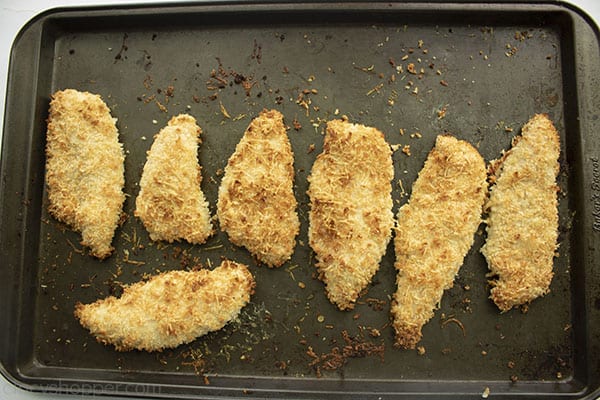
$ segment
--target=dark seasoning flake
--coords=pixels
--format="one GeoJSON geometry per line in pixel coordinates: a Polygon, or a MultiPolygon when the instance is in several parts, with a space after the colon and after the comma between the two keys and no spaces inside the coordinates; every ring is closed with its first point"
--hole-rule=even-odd
{"type": "MultiPolygon", "coordinates": [[[[78,236],[43,213],[41,250],[35,336],[37,360],[46,365],[129,370],[176,371],[200,375],[204,385],[220,375],[352,377],[373,376],[383,379],[461,379],[477,365],[481,379],[501,379],[515,384],[526,379],[562,380],[573,374],[570,321],[570,305],[563,302],[571,287],[566,269],[568,250],[561,243],[561,254],[555,261],[555,278],[549,295],[533,303],[526,314],[516,309],[502,316],[487,298],[486,267],[478,251],[485,237],[481,230],[452,288],[445,292],[440,309],[423,330],[423,339],[416,351],[394,350],[389,318],[390,297],[395,288],[394,254],[391,243],[374,279],[351,312],[340,312],[326,300],[322,283],[316,278],[313,258],[308,245],[306,179],[315,157],[320,153],[327,119],[340,118],[378,127],[395,150],[394,213],[410,197],[410,189],[437,134],[449,132],[476,145],[487,162],[499,156],[531,113],[546,112],[560,117],[561,95],[560,69],[555,63],[558,35],[553,29],[386,25],[341,27],[333,32],[326,27],[302,28],[296,27],[224,32],[109,32],[100,39],[89,33],[58,42],[56,85],[100,93],[112,108],[126,152],[126,217],[114,236],[115,254],[104,262],[94,261],[78,244],[78,236]],[[220,231],[204,245],[152,243],[140,222],[132,216],[139,179],[152,138],[171,116],[186,112],[196,117],[203,131],[200,152],[203,179],[202,186],[214,216],[217,192],[224,167],[250,120],[263,108],[276,108],[284,114],[295,157],[295,189],[302,225],[294,258],[275,271],[256,264],[245,250],[233,246],[220,231]],[[108,295],[120,295],[122,286],[170,269],[214,268],[223,257],[249,264],[258,285],[251,302],[234,322],[189,344],[159,353],[118,353],[99,344],[78,325],[72,314],[75,301],[90,302],[108,295]],[[555,323],[540,333],[536,326],[550,308],[556,314],[555,323]],[[522,76],[512,72],[534,65],[539,74],[522,76]],[[439,368],[433,373],[423,360],[434,361],[439,368]],[[88,73],[82,76],[72,60],[77,60],[88,73]],[[220,46],[225,39],[237,46],[220,46]],[[541,334],[550,345],[540,345],[541,334]],[[531,42],[543,50],[532,50],[531,42]]],[[[562,240],[568,246],[568,232],[562,240]]]]}

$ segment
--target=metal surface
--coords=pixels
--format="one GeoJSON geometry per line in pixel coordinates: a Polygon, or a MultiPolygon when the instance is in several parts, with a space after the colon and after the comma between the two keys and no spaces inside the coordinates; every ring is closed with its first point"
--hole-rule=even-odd
{"type": "Polygon", "coordinates": [[[599,387],[599,277],[592,272],[598,261],[596,211],[600,211],[600,155],[597,136],[598,46],[595,27],[562,4],[459,4],[437,3],[239,4],[206,3],[196,6],[69,9],[46,12],[30,23],[16,40],[12,54],[2,155],[1,311],[4,316],[0,347],[3,373],[19,385],[31,389],[55,384],[57,391],[154,395],[274,397],[387,397],[424,394],[480,397],[486,387],[493,394],[586,397],[599,387]],[[325,297],[323,284],[314,277],[314,261],[307,243],[307,175],[322,145],[324,121],[342,116],[381,129],[390,144],[410,145],[410,155],[395,151],[394,211],[409,198],[410,189],[437,134],[447,132],[475,144],[487,162],[498,157],[528,118],[536,112],[548,112],[561,134],[562,153],[559,181],[560,247],[550,294],[532,303],[526,312],[517,309],[502,315],[488,299],[487,266],[478,251],[486,235],[478,234],[452,289],[447,291],[434,318],[423,328],[423,353],[394,349],[389,319],[389,297],[394,290],[393,248],[391,244],[372,283],[353,312],[339,312],[325,297]],[[252,117],[264,108],[276,108],[285,114],[295,158],[297,196],[302,226],[293,260],[275,271],[256,264],[245,250],[232,246],[221,232],[202,246],[152,244],[133,212],[140,174],[153,137],[172,115],[188,111],[204,129],[199,154],[203,168],[203,189],[214,213],[221,171],[252,117]],[[151,354],[137,352],[119,353],[98,343],[73,319],[74,302],[88,302],[119,292],[122,285],[163,270],[218,264],[222,256],[250,264],[257,282],[256,294],[237,322],[175,350],[151,354]],[[48,216],[44,185],[45,120],[51,92],[69,87],[101,94],[115,117],[126,152],[126,222],[116,231],[114,256],[102,262],[80,253],[79,236],[48,216]],[[349,358],[344,366],[330,372],[322,362],[318,379],[308,349],[322,355],[344,346],[343,331],[363,342],[385,346],[383,361],[378,355],[349,358]],[[302,128],[292,128],[295,118],[302,128]]]}

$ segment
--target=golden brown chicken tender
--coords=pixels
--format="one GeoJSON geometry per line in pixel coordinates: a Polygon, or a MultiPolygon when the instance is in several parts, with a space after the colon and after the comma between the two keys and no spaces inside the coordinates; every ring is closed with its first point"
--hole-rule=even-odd
{"type": "Polygon", "coordinates": [[[156,136],[147,157],[140,182],[140,191],[136,201],[135,216],[139,217],[148,231],[152,240],[157,241],[163,240],[170,242],[182,239],[194,244],[202,244],[214,233],[208,204],[201,189],[201,170],[197,154],[201,131],[194,118],[185,114],[172,117],[168,124],[156,136]]]}
{"type": "Polygon", "coordinates": [[[396,345],[403,348],[414,348],[422,336],[421,327],[430,320],[446,289],[450,288],[465,256],[473,244],[475,233],[481,222],[482,209],[487,195],[486,170],[485,163],[477,150],[468,143],[449,136],[438,136],[436,142],[414,184],[409,202],[399,209],[395,240],[397,279],[397,290],[394,295],[391,310],[396,337],[396,345]]]}
{"type": "Polygon", "coordinates": [[[335,119],[327,124],[323,151],[316,159],[309,177],[309,194],[311,207],[309,215],[309,242],[316,255],[319,277],[325,283],[328,299],[341,310],[352,309],[360,293],[369,283],[379,268],[379,264],[391,237],[391,231],[394,224],[392,209],[391,183],[394,173],[390,147],[381,132],[374,128],[335,119]]]}
{"type": "Polygon", "coordinates": [[[101,259],[110,255],[113,249],[111,243],[121,215],[122,207],[125,197],[123,192],[124,180],[124,154],[118,135],[115,119],[111,117],[109,108],[98,95],[71,89],[55,92],[51,100],[47,127],[46,162],[46,181],[48,189],[49,211],[55,218],[67,224],[82,234],[81,244],[90,248],[91,254],[101,259]]]}
{"type": "Polygon", "coordinates": [[[238,315],[240,311],[249,301],[255,285],[254,280],[246,265],[224,260],[220,266],[211,271],[204,269],[192,271],[171,271],[152,277],[149,281],[136,283],[125,288],[120,298],[110,297],[85,305],[77,302],[74,314],[83,326],[102,343],[106,345],[113,344],[118,351],[138,350],[153,351],[177,347],[209,332],[219,330],[238,315]]]}
{"type": "Polygon", "coordinates": [[[553,276],[553,258],[557,247],[558,227],[557,192],[556,178],[559,170],[558,158],[560,151],[559,135],[547,115],[539,114],[531,118],[522,130],[522,135],[513,139],[513,147],[499,160],[492,163],[490,168],[495,185],[491,189],[490,198],[486,206],[488,211],[487,224],[487,240],[481,251],[487,260],[490,270],[490,275],[498,276],[497,280],[492,281],[491,297],[501,311],[507,311],[515,306],[527,303],[547,293],[553,276]]]}
{"type": "Polygon", "coordinates": [[[291,257],[295,247],[300,224],[296,211],[297,205],[293,190],[294,171],[293,164],[293,155],[284,124],[282,114],[274,110],[264,110],[250,124],[229,160],[225,169],[218,196],[217,213],[221,229],[227,233],[231,242],[237,245],[246,247],[257,259],[270,267],[278,267],[291,257]]]}

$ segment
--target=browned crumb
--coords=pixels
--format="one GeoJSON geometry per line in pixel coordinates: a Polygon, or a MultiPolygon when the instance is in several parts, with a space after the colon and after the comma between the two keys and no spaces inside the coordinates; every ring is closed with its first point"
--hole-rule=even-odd
{"type": "Polygon", "coordinates": [[[309,364],[316,372],[317,377],[321,377],[321,370],[335,371],[341,368],[347,363],[350,358],[362,358],[370,356],[378,356],[383,363],[385,347],[384,343],[378,344],[364,340],[361,336],[351,337],[345,329],[341,334],[344,341],[344,346],[334,346],[329,353],[319,355],[314,352],[313,348],[309,346],[306,354],[313,359],[309,364]]]}
{"type": "Polygon", "coordinates": [[[298,120],[296,119],[298,118],[294,118],[293,123],[292,121],[293,126],[296,131],[300,130],[302,127],[302,126],[298,120]]]}
{"type": "Polygon", "coordinates": [[[166,112],[164,113],[168,112],[168,110],[162,103],[157,100],[155,100],[155,102],[157,106],[161,112],[166,112]]]}
{"type": "Polygon", "coordinates": [[[447,111],[447,105],[444,105],[439,111],[438,109],[437,115],[438,119],[441,119],[445,118],[447,111]]]}
{"type": "Polygon", "coordinates": [[[153,83],[152,79],[150,75],[146,75],[145,79],[144,77],[143,85],[147,90],[151,89],[153,83]]]}

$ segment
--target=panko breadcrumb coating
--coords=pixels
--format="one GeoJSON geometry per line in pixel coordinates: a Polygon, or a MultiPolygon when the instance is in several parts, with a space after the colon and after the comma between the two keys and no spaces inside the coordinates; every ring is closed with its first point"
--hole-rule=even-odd
{"type": "Polygon", "coordinates": [[[240,311],[249,301],[255,285],[254,280],[246,265],[224,260],[220,266],[211,271],[205,269],[190,271],[170,271],[153,277],[147,281],[133,284],[125,288],[120,298],[110,297],[85,305],[77,302],[74,314],[83,326],[102,343],[106,345],[113,344],[118,351],[140,350],[153,351],[177,347],[209,332],[219,330],[238,315],[240,311]]]}
{"type": "Polygon", "coordinates": [[[47,125],[46,162],[46,181],[48,189],[49,211],[55,218],[67,224],[82,234],[81,244],[89,247],[92,255],[101,259],[108,257],[113,249],[111,243],[120,218],[125,197],[123,192],[124,182],[124,155],[122,146],[119,142],[116,119],[112,118],[108,106],[104,103],[99,95],[70,89],[55,92],[52,97],[47,125]]]}
{"type": "Polygon", "coordinates": [[[213,229],[208,204],[201,189],[201,169],[197,154],[201,131],[194,118],[185,114],[172,117],[168,124],[155,137],[147,158],[140,181],[140,191],[136,201],[135,216],[139,217],[148,231],[152,240],[171,242],[182,239],[194,244],[203,244],[213,233],[213,229]]]}
{"type": "Polygon", "coordinates": [[[319,278],[325,283],[328,299],[341,310],[352,309],[360,293],[369,283],[379,268],[379,264],[389,242],[394,223],[392,209],[391,183],[394,173],[390,147],[381,132],[374,128],[339,120],[328,121],[324,143],[323,152],[317,157],[308,180],[311,205],[309,216],[309,242],[316,255],[319,278]]]}
{"type": "Polygon", "coordinates": [[[468,143],[449,136],[437,136],[436,145],[429,154],[423,168],[413,186],[409,202],[400,208],[395,233],[395,243],[397,278],[397,290],[394,295],[391,310],[396,337],[396,346],[413,349],[420,340],[422,326],[430,320],[442,298],[444,290],[451,287],[465,256],[473,244],[475,232],[480,224],[483,206],[487,195],[486,168],[484,161],[476,149],[468,143]]]}
{"type": "Polygon", "coordinates": [[[489,215],[486,220],[487,240],[481,251],[487,260],[491,275],[499,277],[489,283],[493,286],[490,297],[503,312],[515,306],[530,302],[536,298],[548,293],[553,274],[553,259],[557,248],[558,226],[557,195],[558,188],[556,182],[559,166],[560,143],[558,133],[547,115],[539,114],[531,118],[522,130],[522,136],[514,138],[512,148],[499,160],[490,164],[491,177],[495,184],[491,189],[490,198],[486,206],[489,215]]]}
{"type": "Polygon", "coordinates": [[[291,257],[295,247],[300,224],[296,211],[297,205],[293,190],[294,171],[293,164],[293,155],[284,124],[282,114],[274,110],[264,110],[250,124],[229,160],[225,169],[218,196],[217,213],[221,229],[227,233],[231,242],[237,245],[246,247],[258,260],[270,267],[278,267],[291,257]]]}

